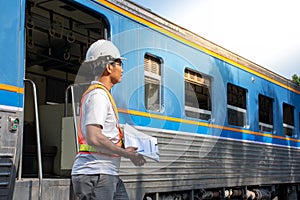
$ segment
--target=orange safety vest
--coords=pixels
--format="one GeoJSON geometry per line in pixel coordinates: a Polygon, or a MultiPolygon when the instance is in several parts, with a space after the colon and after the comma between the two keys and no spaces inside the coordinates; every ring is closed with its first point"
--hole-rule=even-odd
{"type": "Polygon", "coordinates": [[[82,132],[81,124],[82,116],[82,106],[84,102],[86,95],[93,90],[98,88],[104,90],[108,96],[112,105],[113,110],[117,121],[116,125],[119,131],[119,140],[116,142],[114,144],[122,148],[124,148],[123,141],[123,133],[119,125],[119,118],[117,108],[114,100],[111,94],[103,85],[99,84],[93,84],[89,86],[89,87],[82,96],[81,102],[80,113],[80,119],[78,127],[78,136],[79,148],[79,152],[77,153],[86,154],[97,153],[111,156],[116,157],[116,156],[119,157],[119,156],[114,154],[110,154],[102,153],[98,151],[93,147],[87,144],[86,140],[83,135],[82,132]]]}

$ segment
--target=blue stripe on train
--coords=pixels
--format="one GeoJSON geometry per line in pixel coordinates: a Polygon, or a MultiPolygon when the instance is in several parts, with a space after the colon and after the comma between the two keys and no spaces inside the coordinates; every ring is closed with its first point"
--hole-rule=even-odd
{"type": "Polygon", "coordinates": [[[120,113],[120,123],[124,124],[127,123],[134,125],[165,130],[184,132],[199,134],[209,135],[214,136],[231,139],[244,141],[248,141],[262,143],[280,145],[292,147],[300,147],[299,142],[295,141],[288,140],[288,136],[286,141],[284,138],[284,136],[280,135],[283,139],[271,137],[266,136],[256,135],[249,133],[237,132],[228,130],[224,130],[215,128],[210,128],[203,126],[199,126],[191,124],[184,123],[158,119],[141,116],[131,115],[120,113]]]}
{"type": "Polygon", "coordinates": [[[0,105],[16,107],[22,108],[23,106],[23,94],[18,93],[9,91],[1,90],[0,91],[0,105]]]}

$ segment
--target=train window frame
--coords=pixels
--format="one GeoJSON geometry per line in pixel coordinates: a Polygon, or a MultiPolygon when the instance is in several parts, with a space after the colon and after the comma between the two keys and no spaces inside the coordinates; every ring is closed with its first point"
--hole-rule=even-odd
{"type": "Polygon", "coordinates": [[[259,131],[264,132],[273,132],[274,130],[274,124],[273,107],[274,99],[264,95],[260,94],[258,96],[258,119],[259,131]],[[265,120],[266,119],[268,120],[265,120]]]}
{"type": "Polygon", "coordinates": [[[282,110],[283,116],[282,114],[283,124],[283,132],[285,136],[294,137],[295,137],[295,119],[294,115],[295,111],[295,107],[289,104],[283,102],[282,106],[282,110]]]}
{"type": "Polygon", "coordinates": [[[163,59],[155,55],[148,53],[147,52],[144,56],[144,105],[146,109],[146,110],[154,112],[161,112],[162,110],[162,80],[162,71],[163,59]],[[154,99],[152,98],[152,102],[149,101],[151,98],[148,98],[150,93],[151,88],[153,90],[159,91],[156,93],[158,93],[154,99]],[[149,65],[146,64],[149,63],[149,65]]]}
{"type": "Polygon", "coordinates": [[[184,94],[185,100],[184,99],[185,108],[184,106],[185,114],[188,118],[189,117],[207,121],[212,119],[212,100],[211,89],[212,81],[210,77],[206,75],[191,69],[187,68],[185,68],[184,75],[184,82],[185,90],[184,94]],[[189,93],[192,92],[193,97],[189,98],[188,97],[188,93],[189,93]],[[188,101],[187,99],[193,99],[197,101],[197,102],[188,101]],[[199,102],[204,102],[200,104],[199,103],[199,102]],[[199,91],[198,93],[197,95],[197,91],[199,91]],[[192,105],[195,104],[197,105],[192,105]]]}
{"type": "Polygon", "coordinates": [[[246,128],[248,127],[248,121],[247,102],[247,96],[248,92],[245,88],[235,85],[231,83],[227,83],[227,120],[229,125],[246,128]],[[240,97],[235,97],[237,103],[235,103],[231,102],[231,98],[233,99],[236,95],[240,95],[240,97]],[[238,92],[238,94],[235,95],[234,96],[234,92],[238,92]],[[241,96],[239,93],[241,93],[242,91],[242,98],[240,98],[241,96]],[[243,119],[242,120],[242,121],[239,120],[243,119]]]}

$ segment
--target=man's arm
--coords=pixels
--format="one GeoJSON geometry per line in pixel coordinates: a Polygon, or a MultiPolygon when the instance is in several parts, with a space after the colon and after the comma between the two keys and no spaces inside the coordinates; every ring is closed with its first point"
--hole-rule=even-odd
{"type": "Polygon", "coordinates": [[[137,166],[142,166],[146,162],[143,156],[142,155],[137,153],[137,148],[135,147],[129,147],[125,149],[119,147],[114,144],[103,134],[102,133],[102,129],[100,125],[87,125],[86,128],[86,139],[88,144],[92,146],[98,151],[105,153],[112,154],[116,154],[122,157],[128,158],[137,166]]]}

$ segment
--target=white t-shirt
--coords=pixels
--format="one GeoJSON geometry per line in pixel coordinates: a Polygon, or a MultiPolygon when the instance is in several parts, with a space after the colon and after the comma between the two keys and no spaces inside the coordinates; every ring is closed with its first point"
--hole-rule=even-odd
{"type": "MultiPolygon", "coordinates": [[[[82,132],[83,136],[86,137],[86,126],[91,124],[95,124],[103,126],[102,132],[105,136],[113,142],[119,141],[119,131],[117,127],[117,120],[111,103],[107,94],[103,89],[97,88],[88,93],[85,98],[84,102],[82,106],[82,118],[81,122],[82,132]]],[[[107,156],[102,154],[93,153],[91,154],[79,154],[76,156],[72,171],[72,175],[81,174],[100,174],[119,175],[120,161],[120,157],[107,156]]],[[[100,82],[92,82],[93,85],[100,82]]]]}

